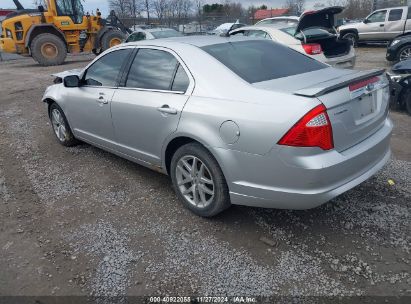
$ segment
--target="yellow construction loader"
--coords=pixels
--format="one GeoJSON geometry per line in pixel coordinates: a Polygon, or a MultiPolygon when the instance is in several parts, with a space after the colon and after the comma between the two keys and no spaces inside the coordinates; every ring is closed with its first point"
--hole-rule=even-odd
{"type": "Polygon", "coordinates": [[[126,34],[132,32],[124,26],[112,11],[106,20],[101,17],[101,13],[96,9],[96,15],[85,14],[81,0],[45,0],[46,7],[40,6],[36,9],[24,9],[19,0],[13,0],[17,8],[16,11],[6,16],[1,25],[2,33],[0,40],[0,51],[30,56],[40,64],[46,66],[62,64],[68,53],[91,52],[97,54],[113,46],[121,43],[124,39],[126,34]]]}

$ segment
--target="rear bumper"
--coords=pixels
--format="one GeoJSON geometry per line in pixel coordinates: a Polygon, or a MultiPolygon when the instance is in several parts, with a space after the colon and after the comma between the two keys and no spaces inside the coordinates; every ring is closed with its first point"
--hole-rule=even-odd
{"type": "Polygon", "coordinates": [[[316,207],[347,191],[361,183],[373,175],[384,166],[391,156],[390,145],[390,137],[393,126],[391,121],[387,119],[383,127],[367,139],[353,147],[342,152],[332,151],[325,152],[310,148],[278,147],[265,156],[248,154],[239,152],[215,151],[221,160],[220,164],[224,164],[223,170],[229,186],[231,202],[235,204],[269,208],[290,209],[308,209],[316,207]]]}
{"type": "Polygon", "coordinates": [[[328,58],[326,56],[325,63],[326,63],[334,67],[339,68],[352,68],[355,66],[356,60],[356,55],[353,47],[347,55],[328,58]]]}

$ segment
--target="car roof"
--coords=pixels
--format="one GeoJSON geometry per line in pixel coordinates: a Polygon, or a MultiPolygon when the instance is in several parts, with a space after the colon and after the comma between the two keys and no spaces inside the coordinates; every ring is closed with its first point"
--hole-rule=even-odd
{"type": "Polygon", "coordinates": [[[176,37],[164,38],[152,40],[144,40],[135,42],[131,42],[127,43],[128,46],[133,45],[139,46],[140,45],[153,45],[165,47],[172,45],[186,44],[196,46],[201,48],[205,46],[223,43],[231,42],[246,41],[255,40],[259,40],[259,39],[241,36],[235,36],[225,37],[213,35],[201,35],[196,36],[190,36],[176,37]]]}
{"type": "Polygon", "coordinates": [[[396,6],[398,7],[393,7],[383,8],[375,10],[376,11],[387,10],[398,9],[402,9],[411,8],[408,6],[396,6]]]}

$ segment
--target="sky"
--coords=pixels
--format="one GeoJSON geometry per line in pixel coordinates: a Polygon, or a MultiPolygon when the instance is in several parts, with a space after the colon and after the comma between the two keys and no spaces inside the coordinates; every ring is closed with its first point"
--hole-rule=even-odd
{"type": "MultiPolygon", "coordinates": [[[[108,4],[108,0],[84,0],[83,4],[85,11],[94,12],[96,8],[99,8],[103,16],[107,16],[109,12],[108,4]]],[[[271,8],[281,8],[287,0],[268,0],[264,1],[258,0],[232,0],[232,2],[241,2],[245,8],[251,5],[258,6],[264,4],[271,8]]],[[[0,8],[16,8],[12,0],[0,0],[0,8]]],[[[34,8],[33,0],[20,0],[20,3],[26,8],[34,8]]],[[[306,0],[306,8],[310,8],[316,3],[320,2],[324,2],[326,0],[306,0]]],[[[225,2],[220,0],[209,1],[205,0],[204,3],[225,2]]]]}

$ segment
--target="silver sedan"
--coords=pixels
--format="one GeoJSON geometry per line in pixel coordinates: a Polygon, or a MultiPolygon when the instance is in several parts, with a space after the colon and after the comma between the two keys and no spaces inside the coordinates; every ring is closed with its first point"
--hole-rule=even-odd
{"type": "Polygon", "coordinates": [[[387,80],[382,70],[360,71],[335,69],[272,41],[242,37],[203,37],[174,38],[124,44],[111,48],[99,56],[84,69],[64,72],[56,75],[55,84],[47,88],[43,98],[48,107],[48,111],[56,137],[62,145],[71,146],[83,141],[170,176],[177,195],[186,207],[201,216],[214,216],[233,204],[275,208],[304,209],[316,207],[357,185],[376,173],[389,159],[392,124],[387,116],[389,93],[387,80]]]}

